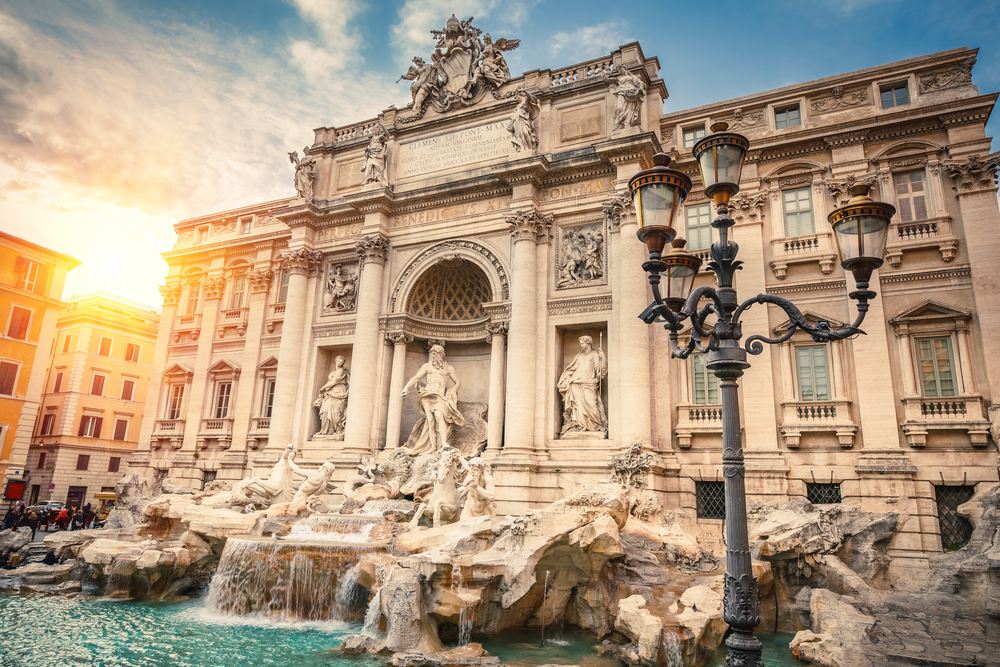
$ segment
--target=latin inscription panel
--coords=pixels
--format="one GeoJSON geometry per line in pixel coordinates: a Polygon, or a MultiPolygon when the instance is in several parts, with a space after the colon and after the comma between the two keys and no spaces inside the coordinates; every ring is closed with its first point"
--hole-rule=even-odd
{"type": "Polygon", "coordinates": [[[507,120],[453,132],[399,145],[397,174],[397,178],[407,178],[458,167],[502,157],[509,155],[511,135],[506,129],[507,120]]]}

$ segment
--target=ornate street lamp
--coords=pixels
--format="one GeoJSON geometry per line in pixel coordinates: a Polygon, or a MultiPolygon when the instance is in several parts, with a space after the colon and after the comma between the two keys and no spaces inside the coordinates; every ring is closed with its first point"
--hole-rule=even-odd
{"type": "Polygon", "coordinates": [[[871,272],[882,265],[888,226],[895,208],[869,198],[869,185],[859,182],[851,187],[852,200],[828,216],[835,233],[842,267],[853,272],[857,288],[848,296],[857,302],[858,316],[853,324],[834,330],[825,321],[812,326],[793,303],[776,295],[760,294],[740,303],[732,285],[735,272],[743,263],[736,259],[738,246],[728,239],[728,229],[735,224],[728,212],[728,201],[738,192],[741,167],[750,142],[744,136],[728,132],[725,122],[712,125],[713,133],[692,147],[707,193],[716,203],[718,215],[711,225],[719,230],[719,240],[711,246],[710,269],[716,274],[718,287],[701,286],[687,293],[702,261],[683,251],[683,239],[679,239],[669,253],[663,255],[665,244],[676,238],[673,222],[677,207],[684,200],[692,184],[684,175],[668,168],[669,160],[664,154],[654,156],[654,167],[633,177],[629,184],[640,226],[638,234],[649,250],[649,260],[644,265],[655,301],[639,317],[648,324],[661,321],[669,332],[673,357],[684,359],[696,350],[708,354],[707,366],[719,378],[723,421],[723,470],[725,479],[727,568],[725,579],[724,618],[733,631],[726,641],[729,650],[728,665],[763,667],[760,642],[753,633],[760,620],[756,579],[753,575],[748,536],[743,456],[740,429],[738,379],[749,365],[746,354],[761,355],[764,343],[774,344],[786,341],[800,328],[818,342],[836,341],[865,333],[859,328],[868,310],[868,301],[877,295],[868,289],[871,272]],[[789,316],[789,329],[777,339],[753,334],[742,344],[741,314],[750,306],[765,303],[777,305],[789,316]],[[678,346],[678,334],[689,319],[693,333],[685,347],[678,346]],[[664,297],[659,285],[666,274],[667,292],[664,297]],[[710,315],[716,316],[711,326],[705,324],[710,315]],[[709,302],[698,311],[701,301],[709,302]]]}

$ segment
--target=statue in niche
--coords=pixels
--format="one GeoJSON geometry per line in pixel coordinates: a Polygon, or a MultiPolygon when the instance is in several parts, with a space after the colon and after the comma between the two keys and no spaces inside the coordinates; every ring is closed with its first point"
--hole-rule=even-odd
{"type": "Polygon", "coordinates": [[[379,123],[365,151],[365,160],[362,170],[364,174],[363,185],[374,182],[386,184],[385,172],[387,155],[387,144],[389,137],[387,130],[379,123]]]}
{"type": "Polygon", "coordinates": [[[603,234],[599,226],[590,228],[567,228],[563,230],[562,244],[557,286],[562,287],[570,286],[575,283],[581,283],[601,279],[604,275],[603,234]]]}
{"type": "Polygon", "coordinates": [[[535,151],[538,145],[538,138],[533,123],[538,114],[539,108],[536,98],[522,87],[516,91],[517,105],[505,129],[512,134],[512,144],[517,152],[524,150],[531,152],[535,151]]]}
{"type": "Polygon", "coordinates": [[[406,396],[411,388],[421,379],[426,378],[425,384],[418,388],[418,406],[422,415],[415,425],[406,446],[414,454],[434,453],[448,447],[452,428],[465,426],[465,420],[457,405],[457,394],[460,384],[453,367],[446,363],[444,348],[439,345],[432,345],[429,354],[429,359],[407,383],[402,390],[402,395],[406,396]],[[449,389],[448,385],[449,379],[453,384],[449,389]]]}
{"type": "Polygon", "coordinates": [[[603,350],[593,348],[592,336],[581,336],[579,340],[581,350],[563,372],[559,379],[557,386],[563,400],[563,423],[561,435],[576,432],[607,432],[607,417],[601,395],[601,384],[608,371],[606,357],[603,350]]]}
{"type": "Polygon", "coordinates": [[[476,457],[468,462],[469,470],[465,479],[459,488],[466,498],[461,515],[461,519],[494,515],[496,507],[494,500],[495,496],[495,487],[489,467],[481,458],[476,457]]]}
{"type": "Polygon", "coordinates": [[[474,87],[482,78],[491,83],[494,87],[499,88],[504,84],[509,81],[511,77],[503,52],[514,50],[519,46],[520,40],[500,38],[494,43],[488,32],[483,37],[483,45],[481,54],[474,68],[472,83],[474,87]]]}
{"type": "Polygon", "coordinates": [[[639,125],[641,106],[645,99],[646,85],[639,76],[623,68],[605,76],[614,83],[612,92],[616,98],[616,103],[613,120],[615,129],[622,129],[639,125]]]}
{"type": "Polygon", "coordinates": [[[314,435],[323,436],[332,436],[336,439],[343,439],[346,422],[346,409],[349,391],[350,371],[345,366],[346,359],[342,356],[336,356],[334,369],[329,373],[328,380],[320,389],[313,406],[318,408],[321,421],[321,430],[314,435]]]}
{"type": "Polygon", "coordinates": [[[298,197],[308,200],[312,200],[314,195],[313,190],[313,184],[315,177],[315,159],[309,155],[311,154],[308,146],[303,149],[303,156],[300,161],[298,153],[294,151],[288,154],[291,163],[295,165],[295,171],[294,184],[298,197]]]}
{"type": "Polygon", "coordinates": [[[355,307],[357,294],[356,286],[358,274],[350,269],[345,270],[343,265],[336,265],[332,270],[327,280],[326,290],[328,295],[328,300],[325,308],[340,312],[352,311],[355,307]]]}

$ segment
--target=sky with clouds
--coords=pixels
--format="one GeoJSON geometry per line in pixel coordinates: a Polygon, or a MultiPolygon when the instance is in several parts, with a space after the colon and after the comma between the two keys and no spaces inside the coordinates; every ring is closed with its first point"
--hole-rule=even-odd
{"type": "MultiPolygon", "coordinates": [[[[395,0],[387,3],[350,0],[23,0],[0,2],[0,229],[82,259],[69,276],[64,296],[101,289],[157,306],[166,264],[159,255],[174,244],[173,224],[181,219],[293,195],[292,170],[286,154],[312,142],[313,127],[348,124],[409,101],[408,82],[393,83],[414,55],[428,56],[433,43],[428,31],[442,26],[452,12],[496,36],[521,38],[521,47],[507,55],[511,72],[560,67],[602,55],[624,43],[639,40],[647,56],[658,55],[670,97],[664,111],[682,109],[844,72],[962,46],[981,48],[973,79],[982,93],[1000,91],[1000,2],[894,0],[773,0],[769,3],[660,1],[618,4],[585,0],[395,0]]],[[[987,126],[992,136],[999,120],[987,126]]]]}

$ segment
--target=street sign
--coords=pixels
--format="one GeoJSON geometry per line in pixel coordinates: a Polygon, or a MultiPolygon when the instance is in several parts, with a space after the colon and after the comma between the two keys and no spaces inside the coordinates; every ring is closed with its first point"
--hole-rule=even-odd
{"type": "Polygon", "coordinates": [[[51,490],[55,488],[55,484],[54,483],[50,483],[48,486],[48,489],[51,490]]]}

